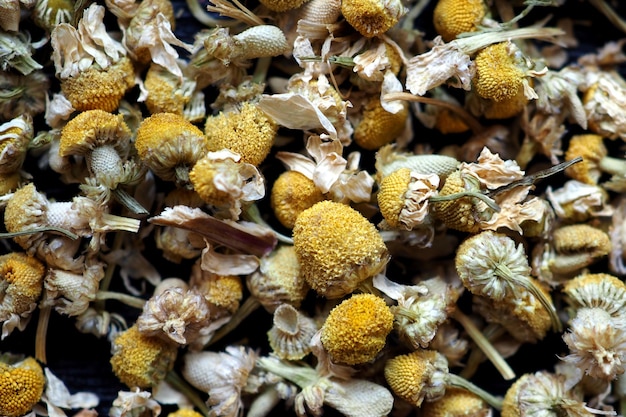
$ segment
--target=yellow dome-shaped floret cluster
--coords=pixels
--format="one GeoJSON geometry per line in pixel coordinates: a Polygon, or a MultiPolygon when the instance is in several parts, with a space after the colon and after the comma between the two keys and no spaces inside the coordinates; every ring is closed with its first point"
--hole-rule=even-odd
{"type": "Polygon", "coordinates": [[[424,389],[429,379],[433,370],[433,365],[440,355],[437,351],[424,349],[419,349],[408,354],[400,355],[388,360],[385,365],[384,372],[385,378],[390,387],[397,396],[413,405],[420,406],[424,398],[424,389]]]}
{"type": "Polygon", "coordinates": [[[553,243],[557,252],[561,254],[567,254],[584,252],[596,256],[603,256],[608,254],[611,250],[612,245],[609,235],[604,231],[598,228],[585,224],[574,224],[557,228],[553,233],[553,243]]]}
{"type": "Polygon", "coordinates": [[[486,119],[493,120],[500,120],[510,118],[517,115],[522,111],[529,101],[524,92],[524,87],[520,85],[516,94],[509,98],[499,101],[483,99],[482,106],[482,114],[486,119]]]}
{"type": "Polygon", "coordinates": [[[474,91],[482,98],[500,102],[510,99],[518,95],[521,87],[523,93],[523,83],[525,76],[524,72],[516,65],[514,58],[511,54],[509,43],[503,42],[488,46],[480,51],[475,57],[476,74],[473,80],[474,91]]]}
{"type": "Polygon", "coordinates": [[[223,308],[232,314],[238,309],[243,295],[243,285],[240,277],[235,275],[215,275],[208,279],[203,280],[199,286],[201,292],[209,303],[218,307],[223,308]]]}
{"type": "Polygon", "coordinates": [[[357,294],[344,301],[332,309],[321,330],[321,340],[324,347],[328,352],[334,362],[352,365],[373,361],[385,345],[387,335],[392,331],[394,316],[383,299],[372,294],[357,294]]]}
{"type": "Polygon", "coordinates": [[[166,69],[156,64],[152,64],[146,75],[144,85],[148,93],[145,102],[150,114],[163,113],[173,113],[182,116],[185,105],[189,103],[191,99],[191,95],[185,95],[180,87],[180,80],[166,69]]]}
{"type": "Polygon", "coordinates": [[[124,57],[119,61],[103,70],[93,66],[84,71],[80,72],[77,76],[65,79],[61,81],[61,88],[64,95],[72,104],[75,109],[79,111],[98,109],[111,112],[117,109],[121,100],[125,94],[135,83],[135,77],[133,65],[128,58],[124,57]]]}
{"type": "Polygon", "coordinates": [[[285,171],[277,178],[272,187],[271,194],[271,206],[277,218],[282,225],[290,229],[294,227],[296,219],[301,212],[324,199],[322,192],[316,186],[313,181],[297,171],[285,171]]]}
{"type": "Polygon", "coordinates": [[[355,128],[353,137],[355,142],[361,147],[367,150],[375,150],[393,141],[403,132],[408,115],[408,106],[404,105],[402,110],[394,114],[387,111],[381,105],[380,98],[377,96],[369,99],[362,112],[362,119],[355,128]]]}
{"type": "Polygon", "coordinates": [[[182,408],[174,412],[168,414],[167,417],[203,417],[203,415],[189,408],[182,408]]]}
{"type": "Polygon", "coordinates": [[[112,343],[112,356],[110,361],[114,374],[125,384],[130,388],[148,388],[159,383],[173,367],[177,354],[177,347],[157,337],[149,337],[141,334],[136,325],[134,325],[118,335],[112,343]]]}
{"type": "Polygon", "coordinates": [[[18,172],[14,172],[6,174],[0,174],[0,197],[14,191],[19,187],[21,179],[21,175],[19,171],[18,172]]]}
{"type": "Polygon", "coordinates": [[[399,219],[400,213],[404,206],[405,202],[404,196],[409,187],[411,170],[407,168],[402,168],[384,177],[381,183],[379,191],[377,195],[378,202],[381,213],[389,225],[394,228],[399,226],[399,219]]]}
{"type": "Polygon", "coordinates": [[[460,388],[448,387],[443,397],[435,401],[423,403],[420,409],[423,416],[434,417],[487,417],[492,415],[492,409],[487,403],[475,394],[460,388]]]}
{"type": "Polygon", "coordinates": [[[602,173],[597,166],[602,159],[608,155],[608,151],[603,142],[603,137],[595,134],[583,134],[572,136],[567,150],[565,154],[565,160],[570,161],[580,156],[583,160],[572,165],[565,170],[566,175],[576,180],[584,183],[593,185],[597,183],[602,173]]]}
{"type": "Polygon", "coordinates": [[[240,155],[242,161],[257,166],[264,160],[269,153],[273,144],[274,138],[279,126],[259,108],[252,103],[248,102],[243,104],[240,112],[221,113],[216,116],[207,118],[205,127],[207,150],[212,151],[218,151],[224,149],[228,149],[240,155]]]}
{"type": "Polygon", "coordinates": [[[42,369],[35,359],[30,357],[22,361],[11,365],[0,362],[0,415],[10,417],[16,417],[21,416],[32,410],[33,407],[40,401],[45,384],[45,377],[42,369]]]}
{"type": "Polygon", "coordinates": [[[260,0],[259,2],[272,11],[281,12],[289,10],[298,8],[309,0],[260,0]]]}
{"type": "Polygon", "coordinates": [[[218,163],[223,165],[227,164],[232,169],[220,169],[216,162],[208,158],[202,158],[197,162],[189,173],[189,178],[194,189],[197,193],[206,203],[218,206],[226,206],[230,204],[233,199],[230,193],[219,189],[215,184],[216,179],[231,183],[238,183],[239,179],[238,170],[235,168],[238,163],[229,159],[218,163]]]}
{"type": "Polygon", "coordinates": [[[341,10],[343,15],[347,22],[363,36],[369,38],[383,34],[396,24],[405,11],[401,1],[393,0],[343,0],[341,3],[341,10]]]}
{"type": "Polygon", "coordinates": [[[186,172],[200,160],[206,153],[204,132],[180,115],[172,113],[157,113],[143,120],[136,133],[135,146],[139,157],[157,176],[167,181],[178,179],[184,182],[188,175],[187,173],[183,174],[184,178],[178,178],[182,167],[186,172]]]}
{"type": "Polygon", "coordinates": [[[354,291],[362,281],[380,272],[387,262],[389,257],[385,244],[374,225],[354,209],[344,204],[330,201],[322,201],[301,213],[297,218],[293,231],[294,246],[301,268],[301,273],[309,285],[319,294],[329,298],[340,298],[354,291]]]}
{"type": "MultiPolygon", "coordinates": [[[[435,217],[441,221],[448,227],[455,230],[472,233],[478,233],[481,229],[476,217],[476,207],[471,197],[461,197],[453,200],[438,202],[433,205],[433,213],[435,217]]],[[[460,174],[460,171],[456,171],[448,176],[442,188],[439,193],[439,196],[445,196],[466,191],[464,181],[460,174]]]]}
{"type": "Polygon", "coordinates": [[[433,12],[433,22],[435,29],[439,35],[441,35],[444,41],[449,42],[455,39],[458,35],[462,33],[475,31],[485,16],[487,10],[486,6],[482,0],[439,0],[433,12]]]}
{"type": "Polygon", "coordinates": [[[32,304],[37,302],[42,291],[45,266],[37,259],[24,253],[15,252],[0,256],[0,293],[2,294],[0,306],[0,321],[2,318],[4,309],[9,309],[12,313],[19,314],[31,310],[32,304]]]}
{"type": "Polygon", "coordinates": [[[102,146],[109,145],[115,148],[118,152],[122,152],[127,148],[131,135],[131,131],[124,121],[122,114],[117,115],[101,110],[88,110],[80,113],[66,124],[63,129],[61,135],[59,151],[59,155],[63,157],[71,155],[79,155],[84,154],[97,147],[102,146]]]}

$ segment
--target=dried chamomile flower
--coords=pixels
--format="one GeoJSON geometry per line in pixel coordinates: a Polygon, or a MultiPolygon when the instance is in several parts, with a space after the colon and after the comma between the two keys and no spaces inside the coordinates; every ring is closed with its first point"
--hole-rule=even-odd
{"type": "Polygon", "coordinates": [[[272,118],[252,102],[242,103],[241,110],[218,114],[217,116],[208,117],[205,124],[206,144],[207,150],[216,152],[223,149],[227,149],[240,155],[243,162],[258,166],[267,156],[271,150],[278,127],[272,118]]]}
{"type": "Polygon", "coordinates": [[[117,335],[112,344],[112,356],[110,361],[114,374],[125,384],[131,388],[148,388],[156,385],[164,379],[166,375],[172,368],[177,355],[178,346],[174,343],[165,341],[157,337],[143,335],[135,324],[125,331],[117,335]]]}
{"type": "Polygon", "coordinates": [[[548,186],[546,190],[546,196],[554,210],[555,214],[561,219],[572,222],[582,222],[588,220],[592,217],[610,216],[614,214],[614,209],[608,203],[609,197],[607,192],[602,188],[596,185],[588,184],[575,180],[569,180],[561,187],[553,190],[552,186],[548,186]]]}
{"type": "Polygon", "coordinates": [[[577,86],[583,83],[585,77],[573,67],[566,67],[558,71],[549,70],[541,77],[536,79],[538,84],[534,87],[538,97],[536,101],[537,108],[542,112],[551,115],[560,114],[563,118],[570,117],[585,130],[587,127],[587,119],[583,104],[577,93],[578,91],[577,86]]]}
{"type": "Polygon", "coordinates": [[[468,340],[461,336],[459,330],[451,322],[445,322],[439,326],[435,335],[428,347],[437,351],[445,356],[451,366],[462,366],[465,364],[464,360],[468,351],[469,345],[468,340]]]}
{"type": "Polygon", "coordinates": [[[457,159],[446,155],[432,154],[416,155],[412,153],[402,152],[398,150],[392,145],[387,145],[380,148],[376,154],[376,160],[375,165],[376,171],[376,181],[380,184],[386,176],[403,168],[407,168],[418,174],[425,175],[433,174],[443,178],[456,171],[460,163],[457,159]]]}
{"type": "Polygon", "coordinates": [[[140,415],[146,417],[156,417],[160,415],[161,411],[161,405],[155,400],[151,398],[152,394],[146,391],[142,391],[137,387],[132,392],[124,391],[119,391],[116,399],[112,402],[112,406],[108,413],[112,417],[126,417],[134,415],[140,415]]]}
{"type": "Polygon", "coordinates": [[[281,304],[274,312],[273,325],[268,332],[268,337],[270,346],[277,357],[281,359],[294,360],[299,360],[305,357],[311,350],[310,342],[312,338],[318,330],[318,328],[314,320],[308,317],[289,304],[281,304]]]}
{"type": "Polygon", "coordinates": [[[433,12],[433,22],[435,29],[445,42],[449,42],[456,38],[461,33],[476,31],[481,22],[487,13],[487,6],[483,0],[472,0],[468,1],[460,0],[439,0],[437,3],[433,12]]]}
{"type": "Polygon", "coordinates": [[[358,117],[358,121],[355,125],[353,140],[362,148],[368,150],[376,150],[383,146],[388,144],[401,135],[405,128],[405,124],[408,116],[408,104],[402,103],[400,112],[392,113],[383,108],[380,98],[376,96],[368,98],[361,112],[358,117]]]}
{"type": "Polygon", "coordinates": [[[411,230],[423,224],[429,224],[429,198],[437,194],[440,179],[438,175],[432,174],[424,175],[406,168],[402,168],[384,177],[379,186],[377,197],[380,210],[385,220],[390,227],[411,230]]]}
{"type": "Polygon", "coordinates": [[[549,296],[540,289],[537,283],[530,279],[530,266],[522,244],[515,246],[515,241],[508,236],[490,231],[485,231],[467,239],[458,247],[455,262],[458,274],[465,287],[471,292],[477,295],[486,296],[496,302],[502,302],[508,298],[515,300],[520,300],[526,291],[536,298],[549,314],[552,325],[555,329],[560,328],[560,322],[549,296]]]}
{"type": "Polygon", "coordinates": [[[20,3],[24,3],[24,5],[29,5],[27,0],[22,0],[21,2],[18,0],[5,0],[0,3],[0,30],[7,32],[17,32],[19,29],[20,15],[21,17],[20,3]]]}
{"type": "Polygon", "coordinates": [[[126,56],[126,51],[122,45],[109,36],[103,23],[104,13],[104,7],[94,4],[85,10],[83,17],[78,24],[78,29],[66,23],[61,23],[54,28],[51,34],[51,42],[53,49],[52,57],[54,61],[57,76],[61,81],[61,89],[74,108],[81,111],[95,109],[110,111],[117,109],[124,94],[135,84],[133,64],[126,56]]]}
{"type": "Polygon", "coordinates": [[[189,171],[206,153],[204,135],[202,131],[182,116],[178,114],[164,112],[154,114],[142,121],[137,131],[134,145],[141,160],[160,178],[167,181],[175,181],[178,186],[183,186],[189,184],[189,171]]]}
{"type": "Polygon", "coordinates": [[[214,152],[209,152],[197,162],[189,173],[189,179],[198,195],[207,203],[226,211],[227,216],[238,220],[243,205],[263,198],[265,194],[264,178],[255,166],[246,162],[237,154],[227,149],[214,152]]]}
{"type": "Polygon", "coordinates": [[[19,417],[29,412],[40,400],[42,396],[46,382],[43,371],[41,367],[34,358],[30,357],[22,360],[14,361],[4,355],[0,359],[0,372],[2,376],[0,378],[0,415],[11,417],[19,417]]]}
{"type": "Polygon", "coordinates": [[[324,196],[321,191],[317,188],[314,182],[303,174],[297,171],[290,170],[282,173],[273,183],[270,198],[272,208],[276,217],[282,225],[289,229],[293,228],[297,217],[301,212],[318,202],[324,200],[324,196]]]}
{"type": "Polygon", "coordinates": [[[12,119],[21,115],[29,114],[30,116],[34,116],[44,111],[46,106],[47,94],[49,84],[49,80],[46,74],[42,71],[34,71],[27,75],[20,75],[7,72],[0,73],[0,116],[6,120],[12,119]]]}
{"type": "Polygon", "coordinates": [[[562,336],[569,349],[570,353],[566,356],[561,358],[563,361],[572,363],[583,373],[609,382],[625,372],[626,354],[626,334],[622,319],[616,319],[602,308],[595,307],[591,308],[579,308],[575,317],[569,322],[569,330],[562,336]]]}
{"type": "Polygon", "coordinates": [[[75,1],[71,0],[36,0],[35,6],[32,12],[32,18],[34,23],[38,26],[44,29],[49,33],[54,29],[54,27],[62,23],[71,23],[72,20],[76,11],[74,8],[75,1]]]}
{"type": "Polygon", "coordinates": [[[502,417],[528,417],[535,416],[558,417],[562,416],[571,417],[593,417],[595,410],[588,408],[583,401],[582,394],[579,389],[566,389],[563,376],[544,371],[540,371],[533,374],[524,374],[510,387],[505,396],[501,413],[502,417]]]}
{"type": "Polygon", "coordinates": [[[284,54],[290,49],[284,34],[282,30],[275,25],[261,25],[253,26],[235,35],[230,35],[228,28],[217,28],[212,31],[209,36],[204,39],[204,46],[209,55],[219,59],[224,65],[228,65],[232,63],[236,66],[245,66],[248,60],[264,57],[272,57],[284,54]]]}
{"type": "Polygon", "coordinates": [[[435,401],[443,397],[448,387],[462,388],[475,394],[496,409],[500,409],[501,401],[468,381],[454,374],[449,373],[447,359],[437,351],[425,349],[420,349],[410,353],[393,357],[386,362],[384,370],[385,379],[396,396],[417,407],[421,406],[424,401],[435,401]]]}
{"type": "Polygon", "coordinates": [[[273,357],[260,357],[257,362],[258,367],[298,385],[303,390],[295,397],[295,410],[298,415],[306,415],[308,411],[315,415],[320,415],[324,405],[330,406],[347,416],[356,417],[381,417],[386,416],[391,412],[393,404],[393,396],[386,388],[369,380],[353,378],[342,379],[329,375],[321,374],[319,370],[315,370],[307,366],[297,366],[273,357]]]}
{"type": "Polygon", "coordinates": [[[395,0],[343,0],[341,6],[341,10],[343,15],[347,22],[363,36],[367,38],[378,36],[383,34],[393,27],[407,11],[402,2],[395,0]]]}
{"type": "Polygon", "coordinates": [[[128,328],[126,321],[120,314],[115,313],[111,313],[105,310],[99,310],[90,307],[81,314],[76,317],[76,328],[83,333],[90,333],[99,338],[106,337],[110,342],[121,332],[128,328]]]}
{"type": "Polygon", "coordinates": [[[33,126],[31,117],[28,115],[17,117],[0,125],[0,174],[8,174],[18,171],[21,167],[24,161],[31,141],[33,137],[33,126]]]}
{"type": "Polygon", "coordinates": [[[45,277],[44,282],[45,292],[40,305],[43,307],[52,306],[58,313],[70,316],[76,316],[85,312],[89,306],[90,302],[94,301],[99,288],[99,283],[104,277],[104,269],[105,265],[92,259],[87,259],[85,263],[82,271],[73,272],[52,268],[49,269],[45,277]]]}
{"type": "Polygon", "coordinates": [[[14,252],[0,256],[0,292],[2,296],[0,300],[0,322],[2,322],[2,340],[16,328],[23,330],[30,319],[30,315],[35,308],[42,291],[45,265],[35,258],[24,253],[14,252]]]}
{"type": "Polygon", "coordinates": [[[334,362],[350,365],[354,365],[373,361],[385,345],[387,335],[392,331],[394,316],[382,298],[372,294],[357,294],[345,300],[331,310],[321,329],[321,342],[334,362]]]}
{"type": "Polygon", "coordinates": [[[11,68],[15,69],[23,75],[31,74],[34,71],[42,69],[44,67],[32,58],[32,49],[36,49],[42,45],[41,41],[34,44],[31,43],[29,32],[10,32],[0,31],[0,70],[7,71],[11,68]]]}
{"type": "Polygon", "coordinates": [[[241,397],[243,393],[255,393],[258,388],[255,379],[251,374],[258,356],[253,350],[242,346],[227,346],[224,352],[213,352],[209,351],[195,352],[190,352],[185,355],[182,373],[187,382],[199,390],[209,394],[208,404],[211,410],[212,415],[221,416],[239,416],[243,409],[243,403],[241,397]]]}
{"type": "Polygon", "coordinates": [[[136,323],[140,332],[146,335],[159,337],[167,341],[173,341],[181,345],[189,344],[197,337],[203,328],[209,325],[211,317],[209,307],[203,295],[198,291],[194,289],[187,290],[174,287],[150,298],[146,303],[141,314],[138,318],[136,323]]]}
{"type": "Polygon", "coordinates": [[[243,286],[242,279],[236,275],[220,275],[206,271],[201,268],[201,263],[196,262],[192,268],[192,274],[190,280],[190,286],[202,294],[208,303],[211,313],[215,317],[234,314],[239,309],[241,301],[243,297],[243,286]]]}
{"type": "MultiPolygon", "coordinates": [[[[550,314],[537,298],[527,291],[520,291],[518,296],[514,298],[510,297],[499,301],[495,301],[486,297],[474,297],[474,310],[480,314],[490,323],[496,323],[506,329],[508,333],[518,341],[524,343],[535,343],[545,337],[552,325],[550,314]]],[[[546,288],[537,281],[531,278],[528,278],[532,283],[543,295],[546,300],[551,301],[550,295],[546,288]]]]}
{"type": "Polygon", "coordinates": [[[590,68],[586,71],[583,71],[585,78],[585,82],[580,84],[578,88],[584,90],[583,103],[587,118],[589,129],[593,132],[611,139],[621,138],[623,140],[626,136],[626,118],[623,110],[626,103],[626,81],[615,71],[600,71],[595,68],[590,68]]]}
{"type": "Polygon", "coordinates": [[[204,119],[206,111],[204,104],[204,94],[196,90],[196,82],[186,77],[179,77],[175,75],[169,70],[158,64],[152,63],[146,75],[144,83],[144,87],[146,91],[146,96],[138,98],[138,101],[145,101],[147,107],[151,115],[159,113],[173,113],[183,117],[192,122],[199,122],[204,119]]]}
{"type": "Polygon", "coordinates": [[[281,304],[289,304],[298,309],[308,292],[309,287],[301,273],[301,269],[294,246],[288,245],[282,245],[269,254],[261,258],[258,270],[247,277],[247,287],[252,294],[268,312],[273,313],[281,304]]]}
{"type": "Polygon", "coordinates": [[[494,411],[485,401],[475,394],[464,389],[451,387],[446,389],[445,395],[437,400],[423,403],[420,408],[420,415],[426,417],[492,417],[494,411]]]}
{"type": "Polygon", "coordinates": [[[179,408],[177,411],[169,413],[166,417],[202,417],[204,416],[200,413],[190,408],[179,408]]]}
{"type": "Polygon", "coordinates": [[[328,298],[340,298],[354,291],[362,281],[375,275],[383,269],[389,258],[387,249],[380,235],[374,226],[357,211],[346,205],[330,201],[322,201],[301,213],[297,218],[293,231],[294,246],[304,279],[317,293],[328,298]]]}
{"type": "Polygon", "coordinates": [[[282,12],[293,9],[297,9],[307,2],[309,0],[261,0],[260,3],[270,10],[277,12],[282,12]]]}
{"type": "Polygon", "coordinates": [[[582,162],[572,165],[565,171],[568,176],[579,181],[589,184],[597,184],[602,173],[608,173],[614,175],[610,182],[606,184],[608,189],[612,187],[607,184],[622,181],[626,174],[626,160],[619,158],[608,156],[608,151],[603,142],[603,136],[592,134],[582,134],[580,135],[575,135],[571,138],[569,146],[565,154],[565,159],[568,161],[580,156],[584,159],[582,162]]]}
{"type": "Polygon", "coordinates": [[[566,282],[562,290],[567,296],[567,301],[570,306],[576,309],[583,308],[600,308],[606,311],[614,318],[619,320],[623,319],[626,314],[626,284],[618,278],[608,274],[601,273],[597,274],[583,274],[566,282]]]}

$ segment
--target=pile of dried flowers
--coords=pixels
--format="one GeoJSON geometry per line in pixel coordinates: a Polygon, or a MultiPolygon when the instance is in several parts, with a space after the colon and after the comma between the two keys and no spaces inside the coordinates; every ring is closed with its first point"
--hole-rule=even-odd
{"type": "MultiPolygon", "coordinates": [[[[626,412],[626,200],[626,161],[618,153],[620,140],[626,140],[626,82],[618,72],[624,41],[608,41],[592,53],[573,59],[575,22],[567,15],[573,1],[429,0],[259,0],[258,4],[212,0],[206,11],[193,0],[187,2],[193,16],[204,25],[190,44],[176,37],[177,16],[170,0],[105,0],[104,4],[64,0],[1,0],[0,9],[0,206],[4,227],[0,265],[0,338],[36,326],[33,357],[9,350],[0,356],[0,416],[96,415],[96,406],[114,416],[157,416],[167,404],[172,416],[265,416],[273,412],[319,415],[331,409],[351,417],[392,416],[569,416],[614,415],[626,412]],[[72,393],[45,365],[48,322],[54,314],[69,317],[80,331],[110,341],[112,372],[126,388],[108,405],[90,392],[72,393]],[[551,367],[517,375],[508,362],[522,346],[538,343],[556,333],[563,347],[549,352],[551,367]],[[509,390],[501,397],[480,388],[476,372],[490,361],[509,390]],[[162,264],[179,265],[174,276],[162,276],[162,264]],[[256,338],[248,326],[272,321],[256,338]],[[431,21],[432,29],[421,32],[420,21],[431,21]],[[558,9],[560,20],[548,16],[558,9]]],[[[621,31],[626,25],[604,0],[588,1],[621,31]]]]}

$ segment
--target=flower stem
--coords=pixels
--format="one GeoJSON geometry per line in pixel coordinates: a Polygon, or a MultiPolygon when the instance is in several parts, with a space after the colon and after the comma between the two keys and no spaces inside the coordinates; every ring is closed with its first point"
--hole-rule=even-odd
{"type": "Polygon", "coordinates": [[[106,300],[113,299],[121,302],[129,306],[141,309],[144,307],[146,300],[141,298],[122,293],[107,291],[97,291],[95,298],[97,300],[106,300]]]}
{"type": "Polygon", "coordinates": [[[210,417],[210,411],[206,405],[206,404],[198,395],[193,388],[174,371],[170,370],[166,375],[165,380],[170,385],[185,396],[193,405],[199,409],[202,414],[206,417],[210,417]]]}
{"type": "Polygon", "coordinates": [[[500,373],[505,380],[510,380],[515,378],[515,373],[506,361],[483,334],[475,325],[470,318],[457,309],[450,316],[459,322],[480,350],[490,361],[500,373]]]}
{"type": "Polygon", "coordinates": [[[35,358],[39,361],[45,365],[47,361],[46,348],[47,331],[52,307],[50,306],[44,306],[39,308],[39,315],[36,332],[35,349],[35,358]]]}
{"type": "Polygon", "coordinates": [[[132,212],[132,213],[140,215],[146,215],[150,213],[133,197],[130,194],[118,187],[112,191],[114,198],[119,202],[132,212]]]}
{"type": "Polygon", "coordinates": [[[496,397],[479,387],[463,378],[459,376],[454,374],[448,373],[446,377],[446,383],[450,386],[464,389],[478,396],[485,401],[494,408],[498,410],[502,410],[502,399],[496,397]]]}
{"type": "Polygon", "coordinates": [[[57,233],[65,236],[75,241],[79,236],[75,234],[68,230],[61,228],[53,226],[45,226],[47,227],[36,228],[14,232],[0,233],[0,239],[10,238],[14,237],[38,233],[44,233],[48,232],[57,233]]]}

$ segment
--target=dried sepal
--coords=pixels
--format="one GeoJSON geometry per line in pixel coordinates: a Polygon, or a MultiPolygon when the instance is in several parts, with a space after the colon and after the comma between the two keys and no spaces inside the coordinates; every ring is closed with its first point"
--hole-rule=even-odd
{"type": "Polygon", "coordinates": [[[34,71],[42,69],[44,67],[32,58],[32,49],[39,45],[31,44],[30,36],[29,32],[10,32],[0,31],[0,70],[7,71],[12,67],[24,75],[30,74],[34,71]]]}
{"type": "Polygon", "coordinates": [[[310,341],[318,329],[314,320],[306,316],[289,304],[281,304],[274,312],[273,324],[272,328],[268,331],[268,337],[270,345],[275,355],[281,359],[294,360],[299,360],[305,357],[311,350],[310,341]]]}

